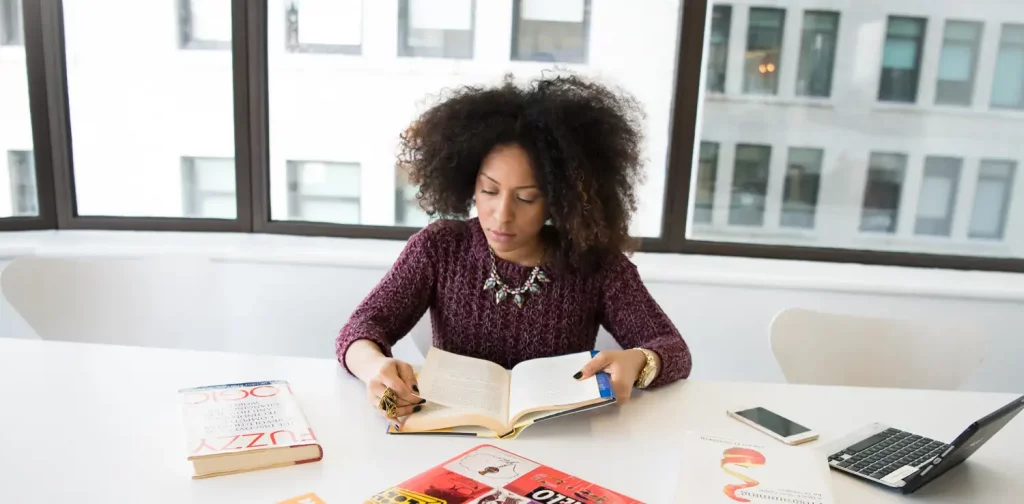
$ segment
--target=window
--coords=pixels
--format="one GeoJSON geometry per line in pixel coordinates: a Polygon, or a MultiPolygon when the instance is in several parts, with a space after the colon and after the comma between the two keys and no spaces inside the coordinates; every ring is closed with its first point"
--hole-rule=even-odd
{"type": "Polygon", "coordinates": [[[360,224],[360,165],[356,163],[289,161],[287,165],[289,202],[289,220],[328,222],[344,224],[360,224]]]}
{"type": "Polygon", "coordinates": [[[800,57],[796,86],[796,94],[804,96],[830,97],[839,19],[839,13],[822,11],[806,11],[804,15],[800,57]]]}
{"type": "Polygon", "coordinates": [[[815,225],[815,216],[821,179],[823,150],[815,148],[790,148],[785,178],[780,225],[781,227],[814,229],[815,225]]]}
{"type": "Polygon", "coordinates": [[[916,101],[920,69],[921,56],[925,30],[926,19],[920,18],[889,16],[883,56],[881,77],[878,98],[882,101],[906,102],[911,103],[916,101]]]}
{"type": "Polygon", "coordinates": [[[1024,109],[1024,25],[1004,24],[1002,28],[999,50],[994,74],[991,101],[992,107],[999,108],[1024,109]]]}
{"type": "Polygon", "coordinates": [[[699,163],[698,176],[695,197],[693,221],[699,223],[711,223],[713,211],[717,170],[719,144],[714,142],[701,142],[699,156],[699,163]]]}
{"type": "MultiPolygon", "coordinates": [[[[215,49],[230,50],[231,44],[231,0],[178,0],[178,23],[179,47],[183,49],[215,49]]],[[[107,7],[107,9],[116,11],[118,9],[107,7]]]]}
{"type": "Polygon", "coordinates": [[[745,61],[744,92],[752,94],[764,94],[773,95],[777,93],[779,72],[781,63],[780,58],[785,13],[784,9],[764,8],[750,8],[750,14],[745,61]]]}
{"type": "Polygon", "coordinates": [[[286,10],[287,29],[286,34],[286,46],[289,52],[336,53],[358,55],[362,53],[363,23],[363,0],[288,0],[286,10]]]}
{"type": "Polygon", "coordinates": [[[978,22],[958,21],[951,20],[946,22],[942,50],[939,65],[935,99],[937,104],[950,105],[970,105],[973,93],[973,87],[982,28],[982,24],[978,22]]]}
{"type": "Polygon", "coordinates": [[[872,153],[868,170],[866,187],[864,193],[860,230],[867,232],[894,233],[897,229],[900,198],[906,170],[907,158],[906,154],[884,153],[872,153]]]}
{"type": "Polygon", "coordinates": [[[400,168],[396,167],[395,215],[395,225],[414,227],[423,227],[427,225],[430,219],[427,213],[420,207],[416,196],[418,189],[408,181],[408,176],[406,172],[400,168]]]}
{"type": "Polygon", "coordinates": [[[0,45],[24,45],[24,33],[22,19],[22,0],[0,0],[0,45]]]}
{"type": "Polygon", "coordinates": [[[710,92],[725,92],[725,84],[728,53],[728,46],[731,21],[732,7],[728,5],[715,5],[712,10],[711,29],[708,56],[706,86],[706,90],[710,92]]]}
{"type": "Polygon", "coordinates": [[[950,236],[962,161],[960,158],[933,156],[928,156],[925,161],[923,179],[920,189],[915,227],[915,234],[922,235],[950,236]]]}
{"type": "Polygon", "coordinates": [[[1016,166],[1016,162],[1001,160],[981,160],[968,234],[970,238],[1002,240],[1004,236],[1016,166]]]}
{"type": "Polygon", "coordinates": [[[512,43],[511,59],[516,60],[575,63],[587,63],[588,54],[590,15],[590,0],[514,0],[512,43]]]}
{"type": "Polygon", "coordinates": [[[32,151],[9,151],[8,156],[8,164],[11,200],[11,216],[20,217],[39,215],[34,160],[32,151]]]}
{"type": "MultiPolygon", "coordinates": [[[[236,218],[236,203],[222,200],[188,202],[189,184],[201,193],[216,188],[225,199],[236,177],[226,172],[235,154],[232,54],[230,50],[205,51],[173,50],[160,26],[174,27],[172,1],[163,9],[149,1],[97,2],[93,0],[63,0],[67,87],[75,194],[78,216],[167,217],[179,218],[184,216],[236,218]],[[208,175],[206,159],[215,159],[219,170],[216,175],[208,175]],[[131,19],[131,23],[119,23],[117,29],[96,29],[118,19],[131,19]]],[[[220,41],[230,45],[231,29],[230,2],[226,0],[196,0],[177,4],[191,9],[192,42],[220,41]]]]}
{"type": "Polygon", "coordinates": [[[183,157],[181,161],[182,173],[183,216],[187,217],[232,219],[236,217],[235,180],[235,166],[233,158],[203,158],[183,157]]]}
{"type": "Polygon", "coordinates": [[[728,221],[730,225],[759,226],[763,224],[770,165],[771,146],[739,144],[736,149],[731,201],[728,221]]]}
{"type": "Polygon", "coordinates": [[[473,58],[473,48],[475,5],[475,0],[401,0],[399,4],[399,55],[411,57],[428,57],[468,59],[473,58]]]}
{"type": "MultiPolygon", "coordinates": [[[[287,40],[288,22],[271,15],[267,22],[268,47],[267,76],[269,155],[267,173],[271,228],[342,235],[402,236],[404,231],[378,230],[390,226],[419,227],[429,220],[415,200],[416,187],[409,187],[396,171],[397,138],[413,120],[436,103],[442,91],[465,86],[496,86],[510,73],[519,85],[569,66],[571,72],[616,86],[631,94],[644,109],[644,182],[637,190],[637,208],[630,230],[636,237],[658,237],[662,235],[676,67],[682,16],[681,0],[634,3],[551,0],[508,1],[503,4],[484,0],[468,1],[408,0],[408,21],[412,26],[441,27],[471,26],[473,45],[471,59],[404,58],[400,46],[402,0],[364,3],[365,57],[353,58],[293,54],[282,41],[287,40]],[[305,160],[349,163],[360,166],[358,192],[343,195],[359,199],[359,213],[346,220],[363,228],[334,228],[287,222],[292,219],[311,220],[310,214],[294,212],[288,162],[305,160]],[[437,7],[441,20],[413,12],[420,6],[437,7]],[[461,5],[457,19],[451,19],[453,8],[440,13],[440,6],[461,5]],[[603,20],[603,32],[590,31],[590,20],[603,20]],[[590,37],[601,34],[601,45],[590,44],[590,37]]],[[[293,0],[268,0],[268,13],[286,13],[293,0]]],[[[295,3],[300,17],[308,2],[295,3]]],[[[728,171],[733,167],[730,147],[728,171]]],[[[301,39],[304,21],[299,20],[301,39]]]]}

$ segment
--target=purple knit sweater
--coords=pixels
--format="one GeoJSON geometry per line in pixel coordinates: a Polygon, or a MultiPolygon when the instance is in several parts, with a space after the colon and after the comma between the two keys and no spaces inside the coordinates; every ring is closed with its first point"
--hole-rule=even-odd
{"type": "MultiPolygon", "coordinates": [[[[659,386],[688,376],[691,369],[691,357],[687,346],[677,330],[644,286],[635,267],[625,255],[619,254],[594,274],[588,276],[545,270],[552,282],[542,285],[538,293],[528,295],[522,308],[517,307],[510,297],[495,305],[493,291],[483,291],[484,281],[490,274],[491,261],[485,236],[478,220],[465,221],[444,220],[435,222],[412,237],[391,269],[356,309],[336,339],[336,353],[343,366],[347,348],[358,339],[368,339],[378,344],[384,354],[391,356],[391,346],[409,332],[429,308],[431,316],[434,346],[453,353],[490,360],[508,368],[524,360],[593,350],[600,323],[625,348],[643,347],[656,352],[661,357],[661,371],[651,386],[659,386]]],[[[498,273],[508,286],[519,286],[526,280],[531,268],[498,259],[498,273]]]]}

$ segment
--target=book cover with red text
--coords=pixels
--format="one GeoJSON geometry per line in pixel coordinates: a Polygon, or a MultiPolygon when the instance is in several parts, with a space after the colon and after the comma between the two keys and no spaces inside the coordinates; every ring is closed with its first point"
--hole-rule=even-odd
{"type": "Polygon", "coordinates": [[[179,390],[185,430],[187,460],[193,463],[194,479],[322,460],[323,452],[288,383],[279,380],[207,386],[179,390]]]}
{"type": "Polygon", "coordinates": [[[393,487],[383,491],[366,500],[364,504],[592,504],[644,504],[636,500],[490,445],[480,445],[393,487]]]}

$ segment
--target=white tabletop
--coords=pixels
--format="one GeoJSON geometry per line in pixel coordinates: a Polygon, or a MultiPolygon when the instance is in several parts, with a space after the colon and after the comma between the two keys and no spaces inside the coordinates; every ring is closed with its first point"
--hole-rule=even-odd
{"type": "MultiPolygon", "coordinates": [[[[125,502],[270,503],[313,491],[331,504],[355,503],[485,441],[475,438],[385,435],[385,422],[367,405],[361,383],[345,374],[333,360],[126,347],[0,338],[0,380],[5,388],[0,414],[0,502],[125,502]],[[202,480],[191,480],[184,445],[177,392],[182,387],[270,379],[289,380],[326,453],[323,462],[202,480]]],[[[771,442],[763,435],[725,416],[726,409],[756,405],[767,407],[819,431],[823,439],[801,449],[809,449],[874,420],[949,442],[968,424],[1013,399],[1009,394],[826,387],[688,381],[638,395],[627,406],[606,408],[530,427],[519,439],[491,443],[643,501],[657,504],[674,502],[682,434],[687,429],[748,441],[771,442]]],[[[1024,444],[1024,421],[1017,419],[965,463],[908,497],[832,471],[834,489],[839,503],[923,502],[928,503],[1012,502],[1024,493],[1024,464],[1018,452],[1024,444]]]]}

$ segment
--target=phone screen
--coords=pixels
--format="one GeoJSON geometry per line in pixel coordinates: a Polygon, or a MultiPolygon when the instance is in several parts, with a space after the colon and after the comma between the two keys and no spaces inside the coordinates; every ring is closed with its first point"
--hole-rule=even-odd
{"type": "Polygon", "coordinates": [[[783,437],[787,437],[798,434],[808,432],[810,429],[776,414],[766,409],[759,407],[736,412],[736,414],[757,424],[783,437]]]}

